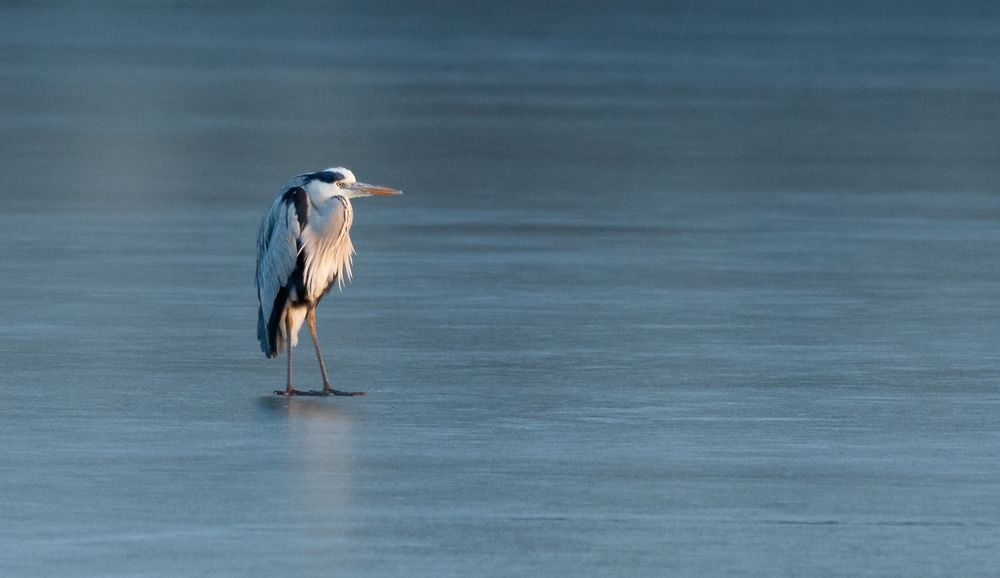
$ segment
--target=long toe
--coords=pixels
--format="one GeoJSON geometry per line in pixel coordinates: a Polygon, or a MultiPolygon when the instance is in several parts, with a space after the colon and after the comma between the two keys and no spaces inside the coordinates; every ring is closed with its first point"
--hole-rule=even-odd
{"type": "Polygon", "coordinates": [[[312,390],[305,391],[301,390],[291,389],[289,390],[275,390],[274,393],[276,395],[289,397],[292,396],[323,396],[328,395],[322,391],[312,390]]]}
{"type": "Polygon", "coordinates": [[[322,395],[331,396],[363,396],[367,393],[359,391],[355,392],[342,391],[330,388],[325,388],[322,395]]]}

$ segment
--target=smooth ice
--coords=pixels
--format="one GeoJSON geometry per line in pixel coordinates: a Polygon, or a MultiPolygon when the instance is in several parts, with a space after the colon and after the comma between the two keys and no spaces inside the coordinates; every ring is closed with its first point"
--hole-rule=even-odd
{"type": "MultiPolygon", "coordinates": [[[[91,6],[10,4],[0,8],[3,173],[0,177],[0,575],[687,576],[990,576],[996,573],[1000,543],[1000,259],[996,97],[997,15],[991,3],[967,13],[927,6],[906,15],[853,4],[837,10],[794,2],[739,12],[722,3],[620,8],[417,9],[408,4],[170,7],[100,3],[91,6]],[[332,165],[350,166],[361,180],[402,188],[404,197],[355,202],[355,281],[323,300],[318,331],[335,387],[368,392],[361,398],[283,399],[270,394],[284,385],[284,360],[265,360],[255,343],[254,240],[260,217],[287,177],[332,165]]],[[[294,358],[297,387],[320,387],[318,368],[306,335],[294,358]]]]}

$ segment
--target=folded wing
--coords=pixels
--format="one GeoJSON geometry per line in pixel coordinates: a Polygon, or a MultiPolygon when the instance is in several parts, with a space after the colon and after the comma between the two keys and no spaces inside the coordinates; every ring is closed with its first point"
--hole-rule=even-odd
{"type": "Polygon", "coordinates": [[[281,344],[280,325],[289,294],[289,283],[296,269],[301,235],[308,222],[309,204],[306,192],[300,187],[291,187],[275,199],[262,221],[258,232],[257,247],[256,282],[259,303],[257,336],[263,353],[269,357],[277,357],[281,344]]]}

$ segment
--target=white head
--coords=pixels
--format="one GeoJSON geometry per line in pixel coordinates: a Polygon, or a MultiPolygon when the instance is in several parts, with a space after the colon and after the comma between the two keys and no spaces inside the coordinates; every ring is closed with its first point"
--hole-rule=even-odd
{"type": "Polygon", "coordinates": [[[340,197],[348,199],[376,195],[400,195],[401,191],[385,187],[358,182],[353,172],[343,167],[333,167],[318,172],[300,175],[298,179],[309,196],[313,206],[321,206],[334,197],[340,197]]]}

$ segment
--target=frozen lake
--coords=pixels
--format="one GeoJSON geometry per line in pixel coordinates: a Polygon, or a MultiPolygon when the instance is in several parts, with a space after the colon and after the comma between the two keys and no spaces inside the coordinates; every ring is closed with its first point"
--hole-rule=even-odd
{"type": "MultiPolygon", "coordinates": [[[[995,575],[1000,545],[1000,230],[999,29],[992,4],[962,13],[869,14],[861,7],[730,11],[721,3],[663,10],[640,6],[616,12],[546,9],[525,20],[499,9],[435,11],[394,5],[197,10],[102,3],[95,7],[0,7],[0,37],[10,57],[0,62],[0,146],[6,162],[0,200],[0,385],[0,575],[676,575],[995,575]],[[343,164],[365,181],[403,188],[404,197],[355,201],[355,281],[319,307],[319,333],[336,388],[366,390],[366,398],[285,399],[268,394],[284,384],[284,359],[265,360],[255,344],[254,239],[260,217],[281,184],[296,172],[343,164]],[[301,16],[320,33],[288,41],[301,16]]],[[[296,386],[319,387],[318,370],[305,334],[296,355],[296,386]]]]}

